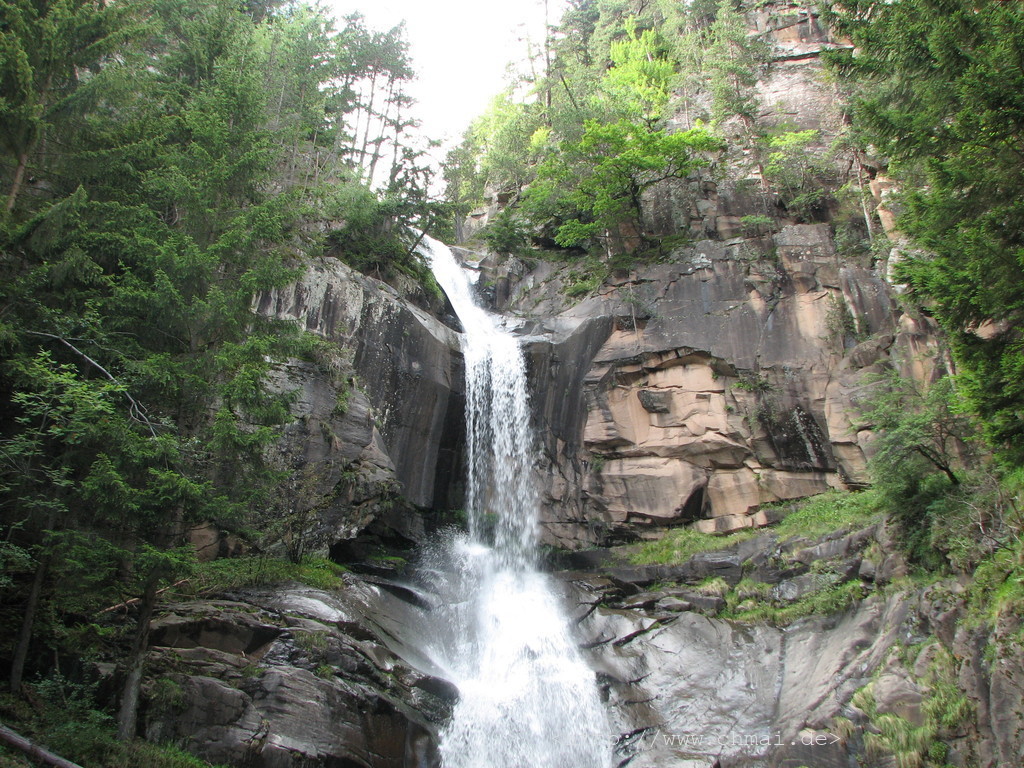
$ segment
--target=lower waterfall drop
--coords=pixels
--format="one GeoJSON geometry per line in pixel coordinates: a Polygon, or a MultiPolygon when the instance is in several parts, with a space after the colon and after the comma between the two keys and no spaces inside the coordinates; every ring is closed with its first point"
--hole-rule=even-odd
{"type": "Polygon", "coordinates": [[[441,733],[440,748],[443,768],[608,768],[611,762],[610,728],[598,694],[595,675],[581,657],[551,580],[537,568],[537,514],[540,500],[532,479],[534,439],[532,435],[523,354],[517,339],[500,325],[500,319],[476,305],[470,280],[447,247],[427,237],[421,247],[465,329],[462,342],[465,361],[468,462],[466,502],[469,534],[456,538],[439,558],[443,560],[444,623],[430,655],[461,693],[450,722],[441,733]]]}

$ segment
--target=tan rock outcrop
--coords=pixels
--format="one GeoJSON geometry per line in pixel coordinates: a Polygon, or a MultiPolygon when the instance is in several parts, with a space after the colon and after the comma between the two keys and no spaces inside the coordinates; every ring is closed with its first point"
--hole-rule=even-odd
{"type": "Polygon", "coordinates": [[[721,532],[766,523],[760,505],[866,484],[872,432],[859,415],[858,402],[871,395],[872,376],[890,367],[927,381],[943,363],[932,327],[901,314],[888,284],[869,270],[839,263],[828,224],[786,226],[770,240],[703,241],[678,254],[678,263],[637,270],[573,307],[559,296],[557,279],[527,290],[524,282],[513,295],[514,307],[530,315],[530,307],[564,307],[556,316],[535,318],[551,342],[534,346],[535,405],[549,431],[545,436],[549,464],[542,484],[548,492],[543,523],[550,542],[572,547],[652,535],[653,527],[697,523],[702,530],[721,532]],[[778,261],[748,258],[742,254],[772,248],[778,261]]]}

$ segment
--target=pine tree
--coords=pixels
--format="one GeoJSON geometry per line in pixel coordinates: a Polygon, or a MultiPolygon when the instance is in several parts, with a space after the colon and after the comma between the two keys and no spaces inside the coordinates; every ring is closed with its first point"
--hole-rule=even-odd
{"type": "Polygon", "coordinates": [[[1009,461],[1024,462],[1024,341],[1020,332],[1024,319],[1024,178],[1019,171],[1024,150],[1024,10],[1019,3],[949,0],[900,0],[896,2],[845,2],[834,6],[829,23],[852,38],[857,51],[833,54],[831,64],[855,90],[855,124],[864,142],[888,158],[890,170],[905,188],[899,226],[923,251],[906,259],[898,268],[899,279],[908,283],[911,293],[946,329],[962,372],[962,391],[983,419],[989,438],[1009,461]]]}

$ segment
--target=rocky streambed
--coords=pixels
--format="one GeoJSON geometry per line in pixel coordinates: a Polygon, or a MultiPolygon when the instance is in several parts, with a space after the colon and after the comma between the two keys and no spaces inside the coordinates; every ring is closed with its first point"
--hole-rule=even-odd
{"type": "MultiPolygon", "coordinates": [[[[553,564],[583,650],[595,672],[613,723],[616,764],[635,768],[882,765],[899,753],[897,728],[916,735],[924,751],[942,749],[949,765],[1007,766],[1020,764],[1024,749],[1018,726],[1024,702],[1024,654],[1008,619],[991,631],[968,624],[965,586],[955,581],[914,584],[883,520],[811,537],[780,537],[771,530],[670,565],[632,565],[628,550],[583,551],[553,564]]],[[[421,652],[434,597],[409,579],[345,573],[342,589],[326,591],[291,583],[274,589],[249,589],[168,607],[153,625],[153,658],[145,708],[146,738],[173,741],[211,761],[265,768],[299,765],[385,767],[437,765],[436,738],[459,694],[421,652]]]]}

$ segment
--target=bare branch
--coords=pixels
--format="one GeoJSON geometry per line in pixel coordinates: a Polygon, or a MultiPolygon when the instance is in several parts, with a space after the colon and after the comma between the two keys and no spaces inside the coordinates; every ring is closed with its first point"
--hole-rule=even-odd
{"type": "MultiPolygon", "coordinates": [[[[107,378],[117,384],[121,383],[110,372],[91,357],[83,352],[66,339],[58,335],[42,332],[25,330],[26,334],[48,338],[58,341],[70,349],[98,370],[107,378]]],[[[156,428],[145,412],[145,407],[136,400],[125,389],[121,392],[129,402],[129,415],[133,420],[146,425],[153,437],[157,437],[156,428]]]]}

